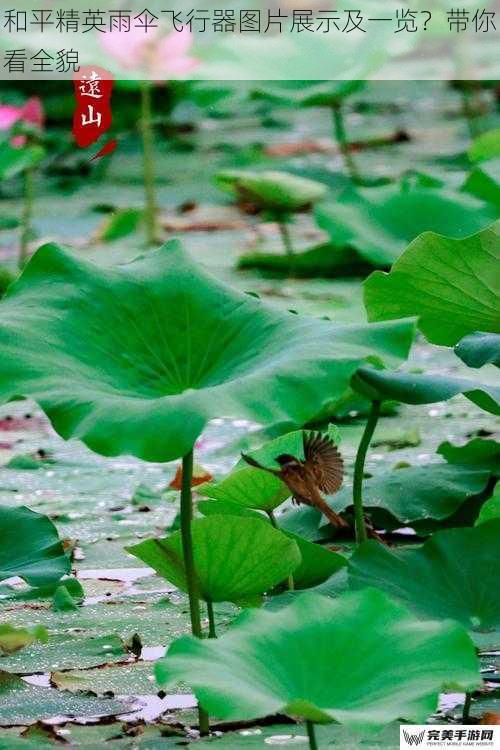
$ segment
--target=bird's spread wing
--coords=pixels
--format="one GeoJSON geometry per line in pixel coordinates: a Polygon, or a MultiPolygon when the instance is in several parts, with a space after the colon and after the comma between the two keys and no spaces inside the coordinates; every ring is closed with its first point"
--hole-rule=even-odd
{"type": "Polygon", "coordinates": [[[305,463],[313,475],[317,486],[321,491],[327,494],[331,494],[337,492],[340,488],[342,484],[344,471],[342,457],[334,443],[327,437],[318,432],[307,433],[304,439],[304,447],[305,463]]]}

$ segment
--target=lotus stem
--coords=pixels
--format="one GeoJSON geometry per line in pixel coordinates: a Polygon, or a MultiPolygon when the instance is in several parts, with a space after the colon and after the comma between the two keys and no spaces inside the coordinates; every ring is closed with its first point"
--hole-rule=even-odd
{"type": "Polygon", "coordinates": [[[315,727],[313,722],[307,720],[306,725],[309,742],[309,746],[310,750],[318,750],[318,746],[315,731],[315,727]]]}
{"type": "Polygon", "coordinates": [[[144,80],[140,83],[141,101],[141,122],[140,126],[142,139],[143,155],[143,174],[145,201],[145,215],[146,241],[149,247],[156,244],[158,239],[157,226],[157,210],[155,180],[155,169],[154,136],[152,122],[152,87],[151,82],[144,80]]]}
{"type": "Polygon", "coordinates": [[[466,691],[465,695],[465,699],[462,712],[462,723],[467,724],[470,720],[470,711],[472,700],[472,694],[466,691]]]}
{"type": "Polygon", "coordinates": [[[284,248],[289,262],[289,268],[290,274],[293,270],[295,261],[295,254],[292,240],[290,231],[287,222],[280,219],[277,221],[284,248]]]}
{"type": "Polygon", "coordinates": [[[210,599],[206,601],[207,608],[209,627],[209,638],[217,638],[213,605],[213,603],[210,599]]]}
{"type": "MultiPolygon", "coordinates": [[[[272,510],[266,512],[269,518],[271,524],[274,528],[280,530],[276,520],[275,516],[272,510]]],[[[289,574],[287,581],[288,591],[295,591],[295,586],[293,574],[289,574]]]]}
{"type": "MultiPolygon", "coordinates": [[[[182,458],[182,477],[180,510],[181,520],[181,533],[184,562],[188,592],[191,629],[194,636],[202,639],[202,633],[198,585],[194,561],[193,546],[191,526],[193,513],[192,500],[193,449],[182,458]]],[[[205,735],[209,733],[209,727],[208,714],[200,707],[198,707],[200,734],[205,735]]]]}
{"type": "Polygon", "coordinates": [[[333,123],[335,138],[342,156],[347,173],[353,182],[361,182],[361,176],[358,170],[350,148],[345,122],[343,109],[343,105],[339,102],[332,106],[333,123]]]}
{"type": "Polygon", "coordinates": [[[380,415],[381,405],[380,401],[376,400],[372,402],[371,408],[357,452],[354,469],[353,488],[353,501],[355,517],[355,526],[356,540],[358,544],[368,540],[364,514],[362,491],[365,462],[368,449],[380,415]]]}
{"type": "Polygon", "coordinates": [[[21,221],[21,228],[19,252],[18,262],[18,266],[21,271],[28,259],[30,236],[31,236],[34,195],[34,166],[28,166],[24,173],[24,192],[23,207],[21,221]]]}

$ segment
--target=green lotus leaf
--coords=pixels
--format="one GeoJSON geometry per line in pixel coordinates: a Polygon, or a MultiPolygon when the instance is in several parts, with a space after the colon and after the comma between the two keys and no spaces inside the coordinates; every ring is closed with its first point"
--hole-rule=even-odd
{"type": "Polygon", "coordinates": [[[440,444],[437,451],[448,463],[452,464],[486,469],[495,475],[500,476],[500,443],[493,439],[475,438],[462,446],[456,446],[447,441],[440,444]]]}
{"type": "MultiPolygon", "coordinates": [[[[293,278],[336,278],[340,276],[363,276],[372,267],[351,248],[335,246],[331,243],[324,243],[294,254],[293,263],[293,278]]],[[[254,269],[274,275],[290,276],[290,260],[286,255],[274,253],[252,252],[240,256],[238,260],[238,269],[254,269]]]]}
{"type": "Polygon", "coordinates": [[[0,624],[0,653],[9,654],[14,653],[26,646],[30,645],[37,640],[46,643],[48,639],[48,634],[46,629],[42,626],[36,626],[31,629],[15,627],[7,623],[0,624]]]}
{"type": "Polygon", "coordinates": [[[470,147],[468,153],[469,158],[473,163],[481,162],[500,157],[500,127],[482,134],[476,138],[470,147]]]}
{"type": "Polygon", "coordinates": [[[70,572],[71,566],[69,558],[65,554],[55,526],[48,517],[33,511],[26,507],[13,508],[1,506],[0,511],[0,533],[2,541],[0,548],[0,581],[18,575],[31,586],[41,586],[54,582],[70,572]]]}
{"type": "Polygon", "coordinates": [[[268,472],[248,466],[234,469],[229,475],[219,482],[209,482],[199,487],[198,494],[217,500],[234,502],[248,508],[267,511],[271,511],[281,504],[290,496],[290,492],[286,485],[278,478],[268,472]]]}
{"type": "Polygon", "coordinates": [[[187,454],[209,420],[216,417],[248,417],[264,423],[297,426],[307,422],[344,392],[354,370],[369,357],[393,366],[407,356],[414,330],[409,321],[372,326],[333,327],[329,322],[281,312],[245,294],[236,292],[206,274],[184,252],[180,244],[176,240],[126,265],[106,270],[52,244],[40,248],[0,304],[0,393],[2,401],[28,395],[40,404],[61,436],[81,438],[92,450],[107,455],[132,454],[149,461],[168,461],[187,454]]]}
{"type": "Polygon", "coordinates": [[[493,364],[500,368],[500,334],[477,332],[466,336],[457,343],[454,349],[456,354],[470,367],[479,368],[486,364],[493,364]]]}
{"type": "MultiPolygon", "coordinates": [[[[194,550],[194,560],[201,597],[210,601],[230,601],[238,604],[255,603],[262,594],[284,580],[297,568],[301,561],[301,555],[295,542],[287,538],[284,534],[258,519],[228,515],[214,516],[195,520],[192,524],[192,534],[194,550]]],[[[185,592],[187,588],[180,532],[175,532],[164,539],[149,539],[125,549],[150,566],[161,576],[185,592]]]]}
{"type": "Polygon", "coordinates": [[[498,314],[500,291],[500,276],[498,272],[500,257],[500,221],[490,227],[472,236],[457,240],[427,232],[419,237],[407,248],[390,273],[374,272],[365,282],[364,289],[365,303],[369,320],[377,321],[408,316],[418,316],[420,329],[431,343],[453,346],[465,336],[478,331],[489,333],[500,333],[500,318],[498,314]]]}
{"type": "MultiPolygon", "coordinates": [[[[488,484],[490,472],[476,467],[452,466],[445,464],[431,464],[427,466],[411,467],[388,471],[379,476],[366,479],[363,485],[364,505],[372,520],[378,528],[395,529],[429,519],[442,520],[452,516],[468,498],[480,494],[488,484]]],[[[328,498],[329,505],[339,513],[352,506],[352,487],[344,487],[335,495],[328,498]]]]}
{"type": "Polygon", "coordinates": [[[497,484],[495,491],[492,497],[484,503],[481,509],[475,525],[477,526],[488,522],[489,521],[496,520],[500,521],[500,485],[497,484]]]}
{"type": "Polygon", "coordinates": [[[332,244],[350,247],[372,265],[383,267],[391,266],[415,238],[423,232],[429,231],[456,237],[464,237],[482,229],[497,218],[490,207],[471,196],[438,189],[416,187],[405,189],[391,185],[375,188],[357,189],[349,188],[334,201],[322,203],[316,210],[317,220],[321,228],[328,232],[332,244]]]}
{"type": "Polygon", "coordinates": [[[326,187],[321,183],[285,172],[275,171],[227,170],[218,173],[215,178],[216,184],[222,189],[234,195],[239,199],[253,204],[258,208],[273,211],[295,212],[310,207],[326,195],[326,187]]]}
{"type": "Polygon", "coordinates": [[[446,401],[461,393],[481,408],[496,415],[500,414],[500,387],[481,383],[463,378],[447,376],[422,375],[403,372],[392,372],[365,367],[360,367],[353,377],[352,386],[363,395],[372,400],[393,399],[404,403],[418,405],[446,401]]]}
{"type": "Polygon", "coordinates": [[[349,563],[350,586],[355,589],[375,586],[407,606],[419,616],[457,620],[471,630],[479,633],[496,630],[500,627],[500,598],[498,584],[500,573],[500,520],[486,522],[475,528],[458,528],[436,532],[421,548],[410,550],[393,550],[374,541],[365,542],[356,550],[349,563]]]}
{"type": "Polygon", "coordinates": [[[20,148],[14,147],[8,143],[2,143],[0,146],[0,180],[11,179],[23,172],[28,168],[36,166],[45,157],[45,151],[43,147],[36,145],[20,148]]]}
{"type": "Polygon", "coordinates": [[[282,713],[324,723],[335,721],[356,728],[374,729],[397,719],[421,723],[435,710],[439,692],[446,682],[468,690],[479,683],[478,662],[471,641],[462,627],[454,623],[421,622],[381,592],[370,590],[343,595],[335,601],[311,592],[300,596],[290,605],[275,611],[260,610],[243,612],[220,639],[202,641],[189,636],[180,638],[171,645],[165,657],[156,663],[157,681],[164,686],[182,681],[191,685],[200,703],[212,716],[227,720],[241,720],[282,713]]]}
{"type": "MultiPolygon", "coordinates": [[[[297,544],[301,555],[301,563],[293,572],[294,588],[298,590],[312,587],[321,584],[342,568],[347,565],[347,561],[343,556],[317,544],[312,543],[299,535],[280,527],[280,530],[297,544]]],[[[231,515],[256,518],[268,524],[269,519],[265,516],[236,503],[224,500],[201,501],[197,506],[199,511],[205,516],[220,515],[231,515]]]]}
{"type": "Polygon", "coordinates": [[[283,532],[286,536],[295,541],[300,551],[302,559],[301,563],[293,572],[294,589],[298,590],[305,589],[320,585],[340,570],[347,566],[347,559],[341,555],[329,549],[318,544],[313,543],[289,531],[283,530],[283,532]]]}
{"type": "Polygon", "coordinates": [[[477,198],[492,205],[498,213],[500,210],[500,157],[487,162],[484,162],[472,169],[463,185],[461,189],[473,195],[477,198]]]}

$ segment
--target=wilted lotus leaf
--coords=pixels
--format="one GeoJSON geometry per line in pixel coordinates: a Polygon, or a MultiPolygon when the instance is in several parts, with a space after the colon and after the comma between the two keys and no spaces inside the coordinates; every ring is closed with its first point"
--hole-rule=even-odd
{"type": "Polygon", "coordinates": [[[275,611],[258,610],[242,613],[220,640],[199,640],[188,635],[174,642],[163,659],[156,663],[156,675],[160,684],[167,685],[181,681],[191,685],[201,704],[212,716],[227,720],[244,720],[283,712],[317,722],[337,721],[353,728],[375,728],[397,719],[421,723],[435,710],[439,693],[445,683],[462,690],[474,688],[479,682],[478,662],[471,639],[460,625],[431,621],[422,623],[383,593],[373,590],[346,594],[334,600],[312,593],[301,595],[290,605],[275,611]]]}
{"type": "Polygon", "coordinates": [[[2,402],[21,396],[33,397],[47,414],[56,430],[65,438],[76,437],[103,455],[131,454],[150,461],[168,461],[188,453],[209,419],[217,417],[248,417],[265,424],[303,425],[344,392],[352,374],[367,357],[383,358],[387,365],[406,357],[413,335],[413,325],[407,321],[371,326],[334,326],[327,321],[281,312],[248,295],[236,292],[207,274],[187,256],[176,240],[123,266],[106,269],[86,261],[53,244],[40,248],[0,304],[0,394],[2,402]]]}
{"type": "Polygon", "coordinates": [[[282,212],[290,212],[299,211],[311,206],[323,197],[326,192],[326,187],[321,183],[309,179],[278,171],[226,170],[217,174],[215,179],[218,186],[222,189],[234,195],[240,200],[250,203],[260,209],[282,212]]]}
{"type": "Polygon", "coordinates": [[[22,628],[17,628],[7,623],[0,625],[0,653],[11,654],[33,643],[37,640],[46,643],[48,639],[48,634],[46,629],[42,626],[36,626],[32,629],[22,628]]]}

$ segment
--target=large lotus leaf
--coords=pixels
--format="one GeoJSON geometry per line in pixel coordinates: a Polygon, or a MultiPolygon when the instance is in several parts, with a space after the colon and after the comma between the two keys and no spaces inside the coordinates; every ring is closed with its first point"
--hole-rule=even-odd
{"type": "Polygon", "coordinates": [[[470,467],[482,468],[486,469],[495,475],[500,476],[500,443],[493,439],[475,438],[464,445],[460,446],[456,446],[446,441],[439,445],[437,451],[448,463],[458,465],[470,467]]]}
{"type": "Polygon", "coordinates": [[[451,623],[419,622],[403,608],[381,592],[370,590],[341,596],[334,601],[313,593],[301,595],[290,605],[275,611],[260,610],[244,612],[218,641],[203,641],[187,636],[174,642],[163,659],[157,662],[156,675],[160,684],[166,685],[183,681],[191,685],[199,701],[212,716],[227,720],[248,719],[279,713],[285,713],[318,722],[336,721],[354,728],[375,728],[397,719],[421,722],[436,708],[438,693],[446,682],[468,690],[478,684],[478,663],[472,643],[462,627],[451,623]]]}
{"type": "MultiPolygon", "coordinates": [[[[488,470],[443,464],[432,464],[427,466],[398,469],[365,480],[363,486],[364,505],[378,528],[397,528],[403,526],[410,526],[415,522],[429,519],[442,520],[454,514],[467,498],[481,493],[487,486],[491,474],[488,470]]],[[[339,513],[352,505],[352,488],[346,487],[328,499],[329,505],[339,513]]]]}
{"type": "Polygon", "coordinates": [[[222,189],[234,195],[239,199],[253,204],[259,208],[263,209],[290,212],[301,210],[314,204],[326,194],[326,187],[321,183],[285,172],[276,171],[226,170],[217,174],[215,179],[218,186],[222,189]]]}
{"type": "Polygon", "coordinates": [[[149,461],[167,461],[188,453],[210,418],[244,416],[266,423],[302,425],[345,391],[349,378],[361,362],[371,356],[393,364],[407,355],[414,332],[409,321],[379,325],[334,327],[330,322],[281,312],[248,295],[236,292],[206,274],[186,255],[178,242],[174,241],[126,265],[106,270],[51,244],[38,251],[0,304],[0,393],[3,401],[22,395],[34,398],[47,413],[57,431],[65,438],[78,437],[92,449],[105,455],[132,454],[149,461]]]}
{"type": "Polygon", "coordinates": [[[331,242],[336,245],[351,247],[373,265],[384,267],[391,266],[399,257],[410,242],[423,232],[429,231],[456,237],[463,237],[478,231],[496,219],[491,208],[469,195],[448,192],[443,190],[417,187],[405,189],[393,185],[375,188],[357,189],[349,188],[334,201],[322,203],[315,211],[319,225],[329,233],[331,242]]]}
{"type": "Polygon", "coordinates": [[[234,469],[229,475],[219,482],[210,482],[203,485],[197,490],[199,494],[216,500],[233,502],[248,508],[271,511],[281,504],[290,496],[290,492],[286,485],[278,478],[268,472],[247,466],[234,469]]]}
{"type": "Polygon", "coordinates": [[[483,133],[476,138],[470,147],[468,153],[469,157],[472,162],[481,162],[500,157],[500,128],[483,133]]]}
{"type": "Polygon", "coordinates": [[[479,383],[473,380],[448,376],[430,375],[424,375],[402,372],[392,372],[366,367],[360,367],[352,379],[352,386],[363,395],[373,400],[381,400],[388,399],[400,401],[404,403],[418,405],[446,401],[459,394],[463,394],[471,401],[483,409],[496,415],[500,414],[500,386],[496,386],[479,383]]]}
{"type": "Polygon", "coordinates": [[[493,364],[500,368],[500,334],[475,332],[466,336],[457,343],[454,350],[457,355],[470,367],[479,368],[486,364],[493,364]]]}
{"type": "Polygon", "coordinates": [[[368,541],[357,548],[349,563],[351,587],[356,589],[375,586],[403,603],[421,617],[450,618],[457,620],[478,633],[495,630],[500,627],[500,596],[498,584],[500,577],[500,520],[494,520],[473,528],[458,528],[437,532],[420,548],[413,550],[392,550],[374,541],[368,541]]]}
{"type": "Polygon", "coordinates": [[[0,507],[0,581],[15,576],[19,576],[32,586],[41,586],[56,581],[69,572],[71,568],[69,557],[65,553],[56,528],[50,519],[25,507],[14,508],[0,507]]]}
{"type": "MultiPolygon", "coordinates": [[[[195,566],[201,595],[206,601],[230,601],[243,604],[250,602],[255,603],[262,594],[284,580],[297,568],[301,561],[301,555],[295,542],[259,519],[228,515],[213,516],[195,520],[192,525],[195,566]]],[[[154,569],[157,573],[185,592],[187,588],[183,556],[181,533],[176,532],[163,539],[149,539],[125,549],[154,569]]]]}
{"type": "MultiPolygon", "coordinates": [[[[347,559],[325,547],[312,543],[303,537],[288,530],[282,529],[283,533],[289,538],[296,542],[302,559],[299,565],[293,572],[294,589],[304,589],[319,585],[325,581],[347,564],[347,559]]],[[[269,519],[265,516],[236,503],[225,500],[211,500],[198,503],[198,508],[202,514],[207,516],[218,515],[234,515],[240,517],[252,517],[269,524],[269,519]]]]}
{"type": "Polygon", "coordinates": [[[431,233],[426,233],[416,239],[406,250],[389,274],[374,272],[366,281],[364,287],[365,304],[370,321],[377,321],[408,316],[418,316],[420,329],[431,343],[452,346],[468,334],[479,331],[489,333],[500,333],[499,299],[500,295],[500,275],[498,271],[500,256],[500,221],[490,227],[472,236],[457,240],[431,233]]]}

